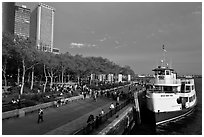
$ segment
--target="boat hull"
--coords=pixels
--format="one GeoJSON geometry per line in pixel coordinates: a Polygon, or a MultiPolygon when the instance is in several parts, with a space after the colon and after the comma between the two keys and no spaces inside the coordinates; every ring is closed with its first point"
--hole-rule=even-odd
{"type": "Polygon", "coordinates": [[[157,113],[151,112],[154,113],[155,119],[156,126],[157,125],[158,125],[172,121],[173,121],[180,118],[184,117],[192,113],[193,112],[195,107],[190,107],[192,108],[189,108],[177,111],[167,112],[163,112],[157,113]]]}

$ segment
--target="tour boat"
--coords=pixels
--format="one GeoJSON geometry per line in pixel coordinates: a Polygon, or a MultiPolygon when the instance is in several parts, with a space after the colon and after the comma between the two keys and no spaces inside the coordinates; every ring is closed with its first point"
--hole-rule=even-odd
{"type": "MultiPolygon", "coordinates": [[[[165,64],[165,55],[163,60],[161,60],[161,65],[154,69],[153,70],[155,74],[154,76],[153,83],[150,87],[146,92],[146,102],[148,111],[152,112],[153,113],[156,124],[157,125],[158,125],[186,116],[191,113],[194,109],[197,103],[197,99],[196,95],[194,79],[192,78],[188,78],[178,79],[177,77],[177,73],[172,68],[167,65],[169,64],[165,64]]],[[[163,45],[164,56],[166,51],[163,45]]]]}

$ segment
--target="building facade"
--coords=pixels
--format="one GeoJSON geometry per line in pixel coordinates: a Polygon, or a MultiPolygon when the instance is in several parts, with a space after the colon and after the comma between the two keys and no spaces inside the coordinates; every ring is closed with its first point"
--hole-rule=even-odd
{"type": "Polygon", "coordinates": [[[56,54],[60,54],[60,49],[56,48],[53,47],[52,53],[56,54]]]}
{"type": "Polygon", "coordinates": [[[30,9],[26,8],[27,7],[23,5],[21,6],[17,6],[16,4],[15,9],[15,21],[14,34],[18,35],[19,36],[26,37],[24,38],[29,37],[30,33],[30,16],[31,12],[30,9]]]}
{"type": "Polygon", "coordinates": [[[118,82],[122,82],[122,77],[123,75],[122,74],[118,74],[118,82]]]}
{"type": "Polygon", "coordinates": [[[5,32],[12,34],[14,34],[15,16],[15,2],[2,2],[2,32],[7,33],[5,32]]]}
{"type": "Polygon", "coordinates": [[[40,3],[33,11],[31,14],[31,20],[30,35],[36,42],[37,49],[40,50],[48,52],[52,52],[53,50],[53,45],[54,27],[54,17],[55,9],[47,5],[40,3]]]}

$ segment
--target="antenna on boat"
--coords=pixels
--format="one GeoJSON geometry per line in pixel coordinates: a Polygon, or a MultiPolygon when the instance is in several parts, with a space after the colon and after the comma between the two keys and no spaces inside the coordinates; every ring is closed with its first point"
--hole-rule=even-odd
{"type": "Polygon", "coordinates": [[[163,67],[165,67],[167,65],[166,62],[166,52],[167,52],[165,48],[164,43],[162,47],[163,55],[163,59],[161,60],[162,66],[163,67]]]}

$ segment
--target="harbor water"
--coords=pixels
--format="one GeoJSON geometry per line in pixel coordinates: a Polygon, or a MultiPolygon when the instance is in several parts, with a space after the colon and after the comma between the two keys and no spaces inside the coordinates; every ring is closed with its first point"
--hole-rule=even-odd
{"type": "Polygon", "coordinates": [[[197,100],[198,100],[196,108],[194,112],[188,116],[183,118],[176,121],[168,122],[170,123],[163,124],[157,127],[155,133],[150,132],[147,128],[148,127],[139,128],[141,129],[135,128],[134,127],[130,134],[138,134],[143,135],[141,134],[149,135],[153,134],[162,135],[202,135],[202,78],[196,78],[195,80],[195,84],[197,96],[197,100]]]}

